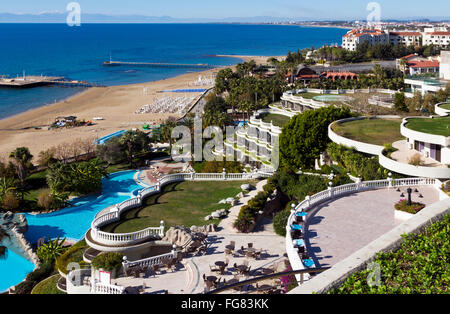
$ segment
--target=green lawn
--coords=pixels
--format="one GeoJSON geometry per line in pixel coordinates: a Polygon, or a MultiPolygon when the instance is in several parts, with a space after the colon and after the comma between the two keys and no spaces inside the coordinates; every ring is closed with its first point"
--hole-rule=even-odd
{"type": "Polygon", "coordinates": [[[422,119],[418,118],[414,119],[408,119],[407,128],[420,132],[432,134],[445,136],[446,137],[450,136],[450,117],[441,117],[432,119],[430,118],[422,119]]]}
{"type": "Polygon", "coordinates": [[[317,96],[321,95],[323,94],[313,93],[306,92],[306,93],[295,94],[295,96],[300,96],[306,99],[312,99],[317,96]]]}
{"type": "Polygon", "coordinates": [[[33,289],[32,294],[49,294],[47,295],[56,294],[65,294],[65,293],[57,289],[57,285],[56,287],[58,281],[61,276],[59,275],[55,275],[44,280],[37,284],[33,289]]]}
{"type": "Polygon", "coordinates": [[[118,233],[126,233],[138,231],[150,227],[158,227],[163,219],[167,229],[173,226],[182,225],[189,227],[193,225],[201,226],[212,223],[218,223],[218,220],[204,221],[204,217],[216,210],[224,208],[229,208],[230,205],[217,204],[221,200],[230,197],[234,197],[241,191],[240,186],[246,182],[240,181],[230,181],[226,182],[186,182],[170,184],[164,187],[162,194],[155,195],[151,196],[145,200],[145,207],[131,210],[123,214],[121,221],[104,227],[103,231],[118,233]]]}
{"type": "Polygon", "coordinates": [[[290,118],[286,116],[277,114],[265,114],[267,115],[262,115],[261,118],[263,122],[268,123],[272,122],[274,126],[282,127],[288,122],[290,121],[290,118]]]}
{"type": "Polygon", "coordinates": [[[383,146],[383,145],[388,144],[401,140],[403,137],[400,132],[401,119],[395,119],[390,120],[384,119],[365,119],[363,120],[357,120],[340,124],[335,124],[333,127],[333,131],[342,136],[350,139],[366,143],[383,146]]]}
{"type": "Polygon", "coordinates": [[[448,104],[444,104],[440,106],[442,109],[450,110],[450,103],[446,103],[448,104]]]}

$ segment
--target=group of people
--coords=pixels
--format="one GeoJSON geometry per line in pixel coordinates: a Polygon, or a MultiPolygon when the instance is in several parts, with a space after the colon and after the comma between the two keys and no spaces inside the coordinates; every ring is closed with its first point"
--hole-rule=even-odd
{"type": "Polygon", "coordinates": [[[167,97],[157,98],[153,104],[147,104],[142,107],[135,112],[136,114],[157,113],[175,113],[181,116],[185,111],[192,103],[196,97],[194,96],[181,96],[173,97],[169,96],[167,97]]]}

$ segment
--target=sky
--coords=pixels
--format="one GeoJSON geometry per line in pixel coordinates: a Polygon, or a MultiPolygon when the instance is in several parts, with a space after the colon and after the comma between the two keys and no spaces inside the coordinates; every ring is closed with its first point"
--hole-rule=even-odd
{"type": "MultiPolygon", "coordinates": [[[[359,0],[266,0],[77,0],[83,13],[97,13],[109,15],[130,15],[134,14],[150,16],[169,16],[177,18],[215,18],[264,16],[293,18],[301,18],[310,20],[319,19],[365,19],[369,13],[366,8],[371,1],[359,0]]],[[[381,19],[410,18],[424,17],[422,18],[450,16],[450,0],[433,0],[432,3],[422,0],[377,0],[381,8],[381,19]]],[[[73,0],[0,0],[0,12],[5,13],[39,14],[45,12],[65,12],[67,4],[73,0]]]]}

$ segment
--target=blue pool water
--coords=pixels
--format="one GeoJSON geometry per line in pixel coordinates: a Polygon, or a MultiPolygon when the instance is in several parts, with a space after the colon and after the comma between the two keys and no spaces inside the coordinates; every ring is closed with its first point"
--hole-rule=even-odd
{"type": "Polygon", "coordinates": [[[103,137],[95,141],[95,144],[98,145],[102,145],[106,143],[106,142],[115,137],[119,137],[123,135],[123,134],[127,132],[126,130],[121,130],[103,137]]]}
{"type": "Polygon", "coordinates": [[[0,292],[4,292],[9,288],[23,281],[28,273],[33,271],[34,267],[34,264],[10,250],[7,251],[6,259],[0,258],[0,292]]]}
{"type": "Polygon", "coordinates": [[[97,196],[89,196],[76,199],[72,202],[74,206],[59,211],[54,213],[38,215],[25,214],[29,227],[26,237],[31,243],[35,243],[40,237],[55,238],[59,237],[78,240],[84,237],[85,232],[90,228],[90,225],[96,214],[103,209],[126,200],[132,197],[134,191],[144,188],[137,184],[133,178],[137,171],[132,170],[113,174],[103,180],[103,190],[101,195],[97,196]]]}
{"type": "MultiPolygon", "coordinates": [[[[26,237],[30,243],[35,243],[40,238],[44,237],[52,239],[57,237],[78,240],[83,238],[96,214],[103,209],[124,201],[137,195],[137,191],[143,188],[134,181],[135,170],[114,173],[103,180],[103,189],[101,195],[92,195],[75,199],[72,201],[73,207],[69,207],[54,213],[38,215],[25,214],[29,227],[26,237]]],[[[8,254],[5,260],[0,259],[0,292],[22,281],[26,276],[30,272],[34,269],[34,265],[25,259],[8,249],[8,254]]]]}

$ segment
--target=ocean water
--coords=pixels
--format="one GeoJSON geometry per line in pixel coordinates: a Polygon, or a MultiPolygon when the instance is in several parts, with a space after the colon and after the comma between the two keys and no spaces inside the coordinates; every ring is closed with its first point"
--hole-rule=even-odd
{"type": "MultiPolygon", "coordinates": [[[[326,44],[339,43],[346,30],[341,29],[267,25],[197,24],[84,24],[80,27],[70,27],[64,24],[0,24],[0,75],[7,75],[11,77],[21,76],[24,72],[29,75],[63,76],[67,78],[109,85],[131,84],[164,79],[197,70],[193,69],[138,67],[134,66],[104,67],[102,63],[109,60],[111,54],[114,61],[130,61],[197,64],[201,63],[221,66],[236,64],[242,60],[234,58],[215,57],[219,54],[234,55],[256,55],[260,56],[285,55],[290,51],[313,46],[317,47],[326,44]]],[[[79,88],[41,87],[25,90],[17,90],[0,88],[0,119],[47,104],[62,100],[83,90],[79,88]]]]}

